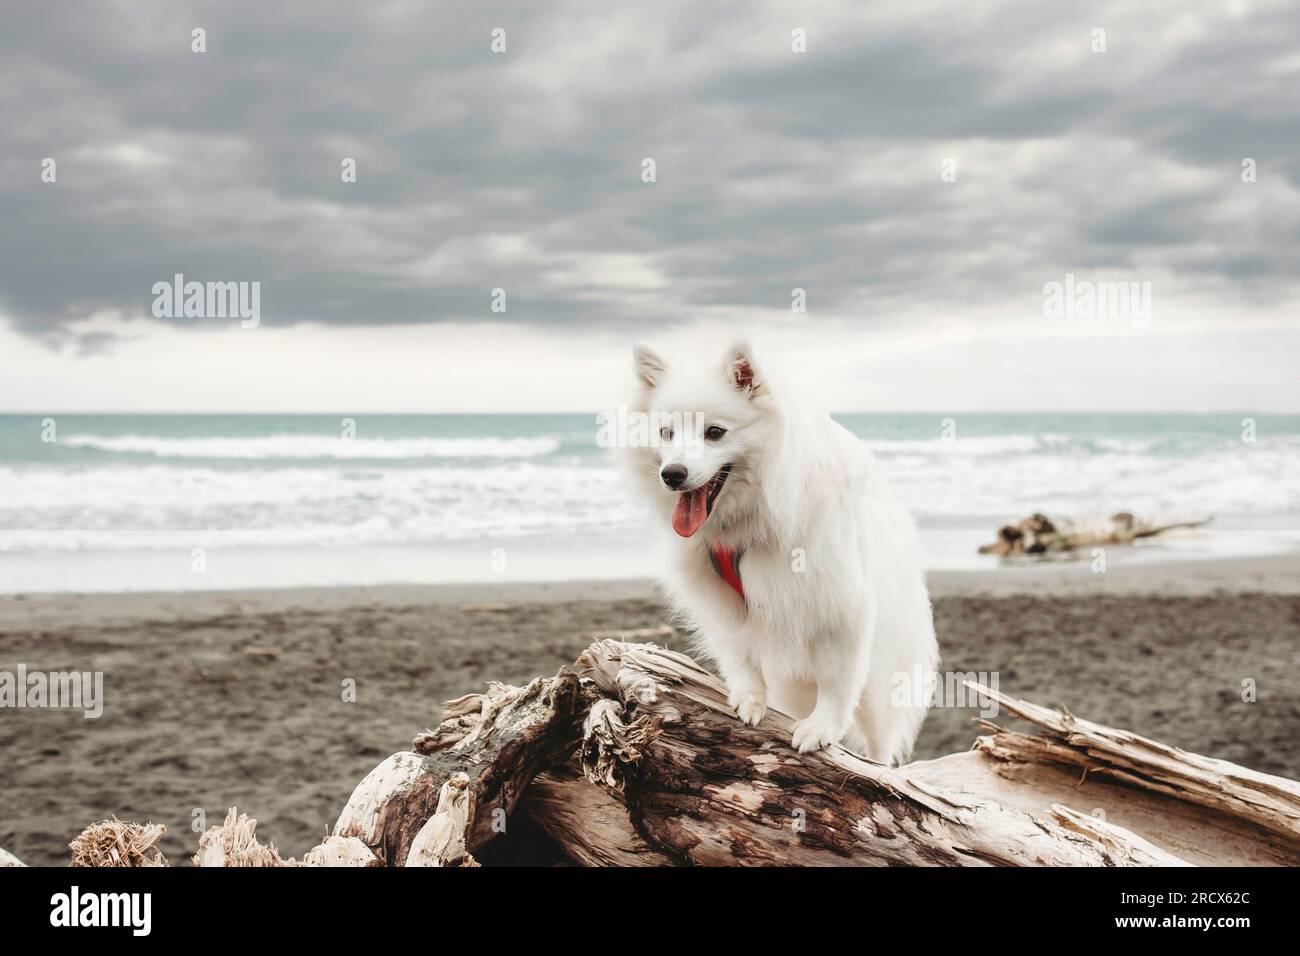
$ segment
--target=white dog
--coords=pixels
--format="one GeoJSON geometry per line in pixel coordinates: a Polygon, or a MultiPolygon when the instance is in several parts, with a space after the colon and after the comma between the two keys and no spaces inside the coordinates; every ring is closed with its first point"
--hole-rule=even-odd
{"type": "Polygon", "coordinates": [[[627,453],[637,484],[652,505],[672,551],[665,583],[676,609],[696,634],[702,651],[715,660],[727,684],[730,704],[747,724],[758,725],[770,705],[796,719],[792,745],[804,753],[839,741],[881,763],[907,760],[929,703],[925,693],[896,701],[892,688],[927,686],[939,660],[915,523],[887,485],[875,460],[858,439],[826,414],[807,407],[769,376],[747,342],[706,344],[707,330],[691,329],[676,350],[635,346],[636,410],[650,425],[650,440],[627,453]]]}

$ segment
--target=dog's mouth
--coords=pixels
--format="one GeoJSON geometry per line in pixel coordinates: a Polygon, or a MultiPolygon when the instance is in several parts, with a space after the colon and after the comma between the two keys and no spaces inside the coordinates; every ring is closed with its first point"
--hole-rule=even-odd
{"type": "Polygon", "coordinates": [[[672,527],[681,537],[692,537],[709,517],[715,500],[720,492],[732,468],[729,463],[716,473],[708,482],[691,491],[678,492],[672,519],[672,527]]]}

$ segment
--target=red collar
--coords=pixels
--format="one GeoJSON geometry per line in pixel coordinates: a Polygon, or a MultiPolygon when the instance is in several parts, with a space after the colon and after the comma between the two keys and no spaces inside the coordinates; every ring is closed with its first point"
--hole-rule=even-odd
{"type": "Polygon", "coordinates": [[[734,552],[720,547],[712,546],[708,549],[710,560],[714,569],[737,593],[743,600],[745,596],[743,586],[738,567],[743,552],[734,552]]]}

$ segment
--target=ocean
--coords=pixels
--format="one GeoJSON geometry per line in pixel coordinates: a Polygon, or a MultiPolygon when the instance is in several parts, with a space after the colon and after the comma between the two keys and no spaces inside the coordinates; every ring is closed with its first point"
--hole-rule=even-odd
{"type": "MultiPolygon", "coordinates": [[[[639,577],[653,571],[649,530],[597,436],[596,414],[550,415],[0,415],[0,593],[639,577]]],[[[1300,416],[1228,414],[958,414],[849,414],[835,416],[877,454],[919,518],[930,568],[975,568],[994,562],[973,553],[1001,524],[1034,511],[1087,517],[1125,510],[1147,514],[1215,516],[1210,530],[1150,544],[1168,555],[1268,553],[1295,546],[1300,537],[1300,416]]]]}

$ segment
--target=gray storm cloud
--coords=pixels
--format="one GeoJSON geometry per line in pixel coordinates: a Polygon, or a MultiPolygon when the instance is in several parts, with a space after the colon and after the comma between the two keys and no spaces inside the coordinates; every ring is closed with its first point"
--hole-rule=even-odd
{"type": "Polygon", "coordinates": [[[0,10],[0,314],[22,332],[56,339],[67,324],[105,310],[148,315],[151,285],[178,272],[200,280],[261,281],[264,323],[401,324],[488,316],[492,288],[507,288],[512,319],[559,327],[643,323],[731,305],[788,314],[791,287],[803,287],[822,315],[884,317],[894,310],[1040,300],[1042,284],[1069,271],[1162,277],[1223,302],[1267,304],[1295,295],[1300,254],[1300,17],[1294,4],[1099,4],[1083,10],[1031,3],[920,4],[869,11],[853,4],[667,3],[636,8],[600,3],[94,3],[74,7],[15,1],[0,10]],[[357,159],[357,183],[339,181],[343,157],[357,159]],[[190,52],[190,30],[206,29],[207,53],[190,52]],[[1258,182],[1241,182],[1242,158],[1256,159],[1258,182]],[[641,182],[642,158],[656,159],[657,183],[641,182]],[[57,160],[57,183],[40,181],[43,158],[57,160]],[[790,50],[794,28],[807,30],[807,53],[790,50]],[[495,27],[506,29],[506,53],[489,49],[495,27]],[[956,159],[957,182],[941,182],[941,163],[956,159]],[[1092,52],[1093,29],[1106,29],[1106,52],[1092,52]]]}

